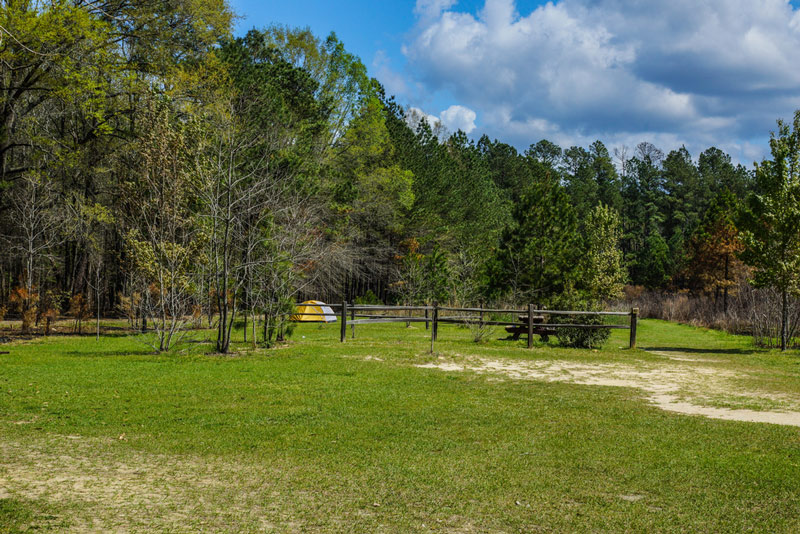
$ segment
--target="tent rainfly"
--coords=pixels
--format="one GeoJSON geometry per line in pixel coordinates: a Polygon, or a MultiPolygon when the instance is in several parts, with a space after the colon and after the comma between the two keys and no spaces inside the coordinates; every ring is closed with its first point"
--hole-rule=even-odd
{"type": "Polygon", "coordinates": [[[337,317],[331,308],[320,301],[309,300],[304,302],[296,307],[295,314],[290,317],[290,321],[303,322],[323,322],[328,323],[337,321],[337,317]],[[301,315],[303,314],[320,314],[318,315],[301,315]]]}

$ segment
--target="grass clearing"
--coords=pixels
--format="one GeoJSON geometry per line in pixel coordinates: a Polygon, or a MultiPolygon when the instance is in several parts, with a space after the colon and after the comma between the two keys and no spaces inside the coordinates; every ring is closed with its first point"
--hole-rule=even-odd
{"type": "Polygon", "coordinates": [[[639,351],[626,350],[626,332],[615,332],[603,351],[583,351],[540,344],[528,351],[524,341],[471,343],[469,329],[442,326],[436,354],[430,356],[428,332],[420,325],[371,325],[356,328],[356,339],[340,345],[337,325],[301,325],[289,345],[270,351],[248,351],[232,357],[204,355],[212,346],[193,342],[179,355],[157,356],[128,336],[50,338],[2,345],[12,354],[0,356],[0,531],[56,530],[347,532],[406,531],[472,532],[565,531],[798,531],[800,498],[800,428],[671,414],[652,405],[640,388],[576,384],[570,374],[574,368],[607,369],[607,376],[711,368],[714,384],[735,384],[738,389],[708,393],[703,382],[683,387],[679,398],[707,406],[794,409],[800,397],[800,356],[752,349],[748,339],[660,321],[641,321],[639,351]],[[419,366],[446,363],[466,368],[484,360],[538,369],[559,364],[564,380],[512,378],[506,373],[468,369],[453,373],[419,366]],[[736,400],[744,391],[782,400],[760,405],[736,400]]]}

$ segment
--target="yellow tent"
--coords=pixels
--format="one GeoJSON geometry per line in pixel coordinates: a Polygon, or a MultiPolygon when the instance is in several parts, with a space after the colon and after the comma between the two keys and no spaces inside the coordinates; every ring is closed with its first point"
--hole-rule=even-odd
{"type": "Polygon", "coordinates": [[[295,314],[291,316],[290,320],[300,322],[323,322],[327,323],[337,321],[337,317],[331,308],[320,301],[309,300],[304,302],[296,307],[295,314]],[[319,315],[301,315],[303,314],[321,314],[319,315]]]}

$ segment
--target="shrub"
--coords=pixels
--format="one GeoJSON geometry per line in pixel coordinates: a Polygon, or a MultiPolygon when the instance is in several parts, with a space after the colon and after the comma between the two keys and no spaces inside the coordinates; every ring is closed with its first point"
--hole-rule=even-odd
{"type": "Polygon", "coordinates": [[[468,324],[474,343],[485,343],[495,333],[495,327],[492,325],[488,325],[482,322],[475,321],[468,324]]]}
{"type": "MultiPolygon", "coordinates": [[[[557,330],[557,336],[561,345],[566,347],[577,348],[600,348],[608,339],[610,335],[610,329],[606,328],[561,328],[557,330]]],[[[573,316],[564,316],[558,321],[562,323],[589,325],[600,325],[604,324],[604,320],[602,316],[592,315],[577,315],[573,316]]]]}
{"type": "Polygon", "coordinates": [[[35,322],[38,310],[38,302],[39,298],[38,294],[33,291],[30,292],[23,287],[19,287],[11,292],[10,301],[20,312],[22,321],[22,331],[26,333],[30,332],[31,328],[35,322]]]}
{"type": "Polygon", "coordinates": [[[118,302],[117,311],[123,315],[127,320],[130,328],[138,328],[138,314],[141,304],[141,295],[137,292],[132,292],[130,296],[127,296],[121,293],[118,293],[118,302]]]}
{"type": "MultiPolygon", "coordinates": [[[[610,328],[560,328],[555,332],[561,346],[576,348],[600,348],[608,339],[610,335],[610,328]]],[[[564,293],[551,304],[557,307],[552,309],[598,311],[604,306],[598,301],[581,299],[576,293],[564,293]]],[[[550,322],[554,322],[562,324],[600,325],[605,324],[604,317],[595,315],[566,315],[564,316],[551,316],[550,322]]]]}
{"type": "Polygon", "coordinates": [[[382,305],[383,303],[375,294],[372,290],[368,290],[363,296],[356,297],[354,300],[354,304],[359,305],[382,305]]]}
{"type": "Polygon", "coordinates": [[[70,298],[69,305],[69,314],[74,320],[73,332],[82,333],[82,322],[86,321],[90,316],[89,304],[82,294],[77,294],[70,298]]]}

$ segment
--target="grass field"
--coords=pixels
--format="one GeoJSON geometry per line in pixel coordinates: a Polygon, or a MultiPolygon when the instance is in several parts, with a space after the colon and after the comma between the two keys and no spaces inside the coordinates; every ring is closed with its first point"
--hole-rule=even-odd
{"type": "Polygon", "coordinates": [[[627,350],[626,331],[616,331],[604,349],[596,351],[565,349],[540,343],[530,351],[521,342],[471,343],[469,330],[443,326],[433,356],[425,327],[398,324],[359,326],[356,339],[340,345],[337,325],[299,327],[289,345],[270,351],[241,349],[237,356],[212,356],[210,344],[192,343],[180,354],[154,356],[133,336],[57,337],[0,345],[9,355],[0,355],[0,532],[77,531],[459,532],[661,531],[666,532],[800,532],[800,428],[790,423],[800,410],[800,355],[754,350],[746,338],[656,321],[642,321],[639,332],[641,350],[627,350]],[[763,411],[786,416],[788,425],[711,418],[763,411]],[[688,405],[712,417],[681,414],[688,405]]]}

